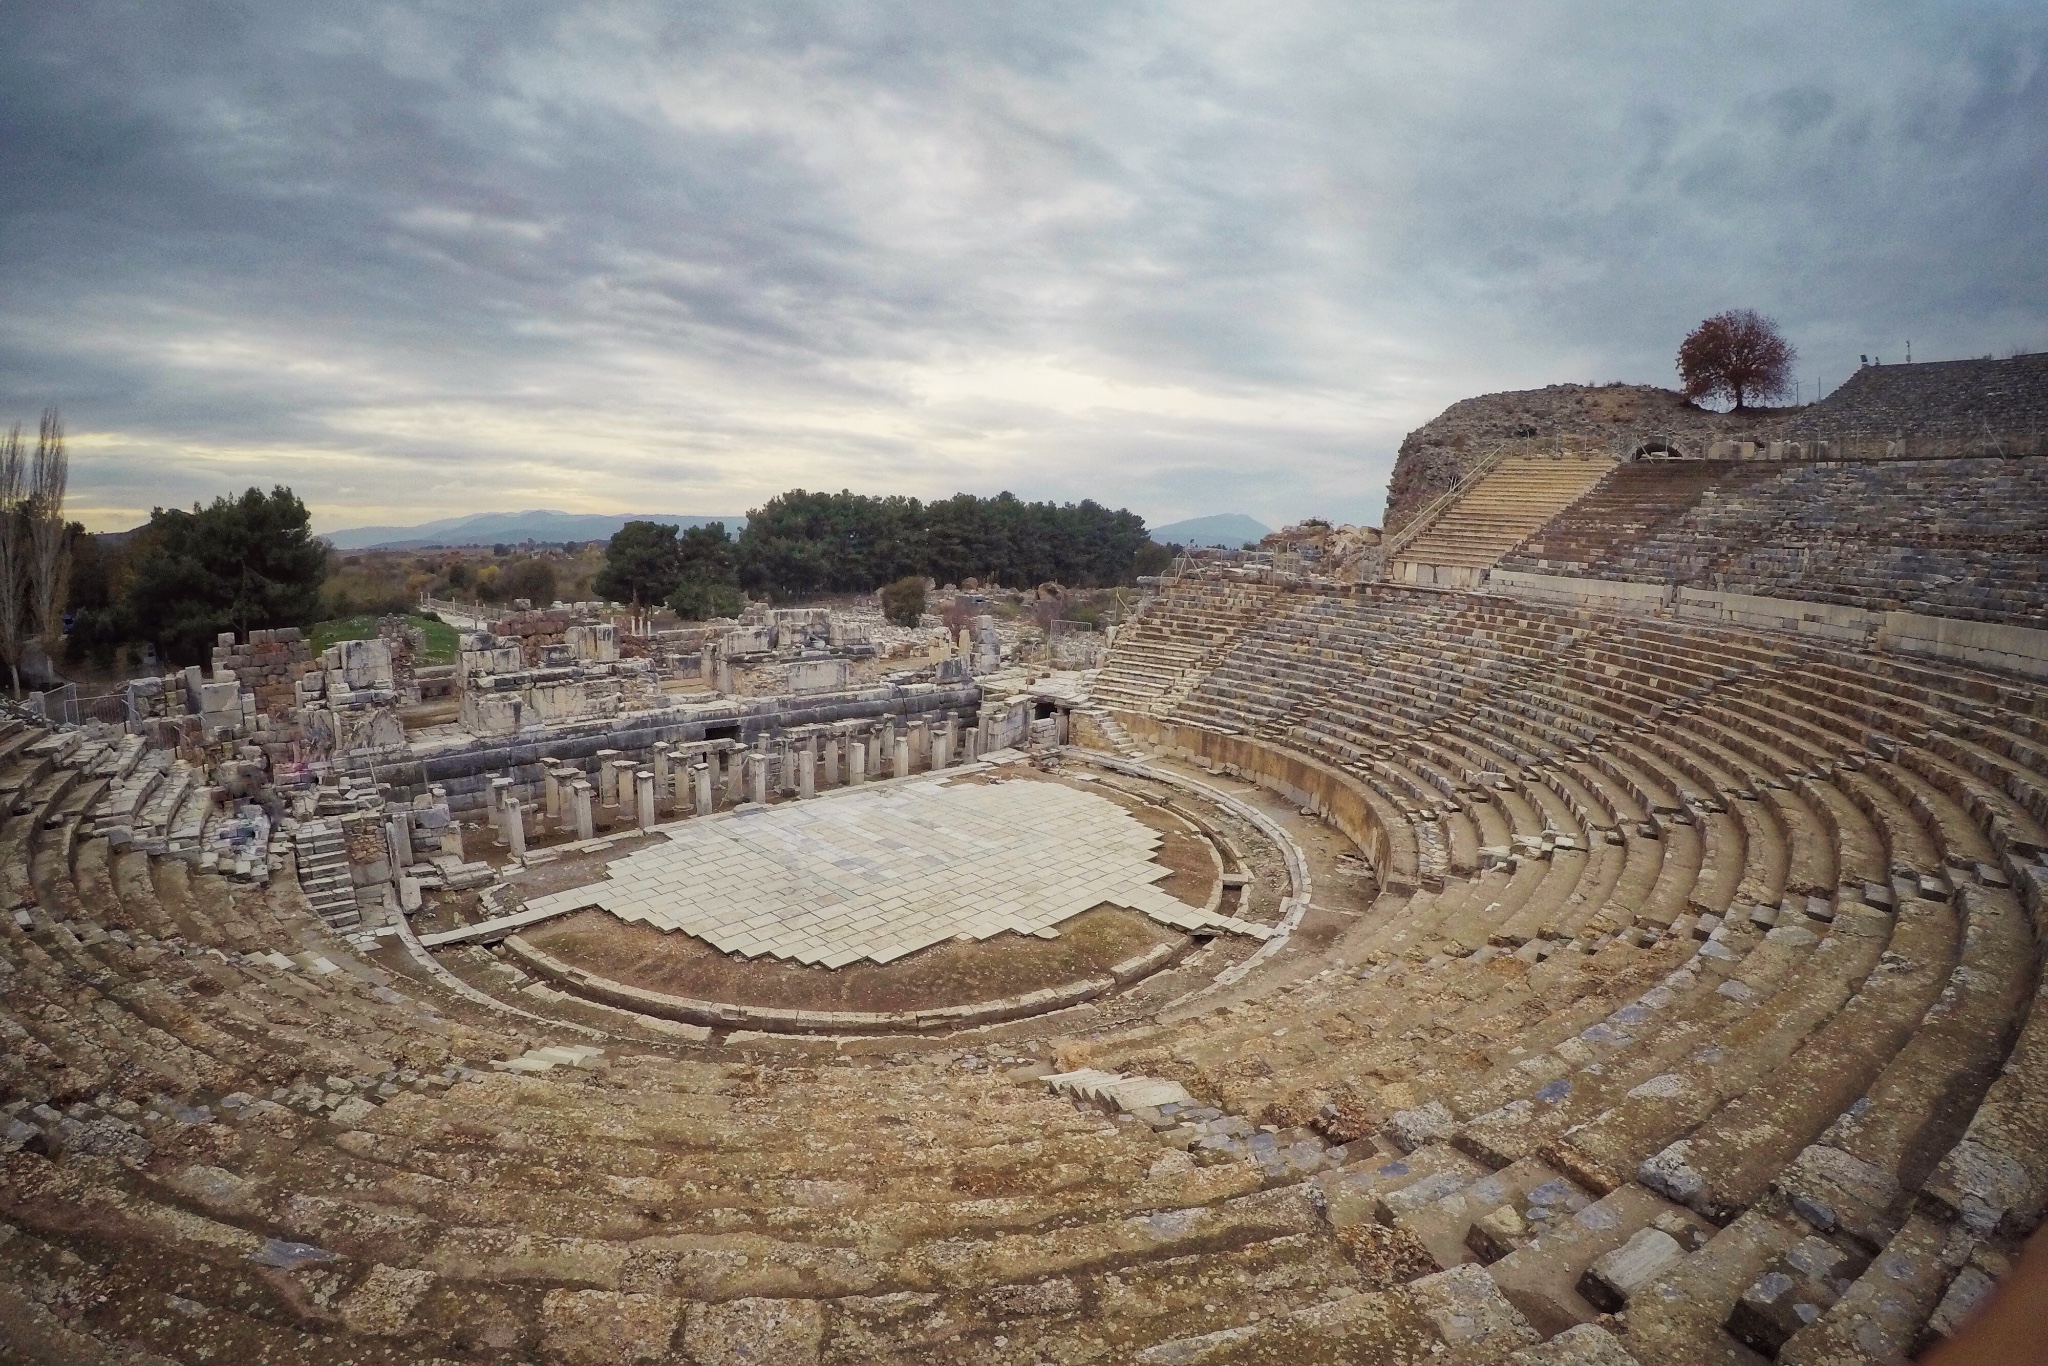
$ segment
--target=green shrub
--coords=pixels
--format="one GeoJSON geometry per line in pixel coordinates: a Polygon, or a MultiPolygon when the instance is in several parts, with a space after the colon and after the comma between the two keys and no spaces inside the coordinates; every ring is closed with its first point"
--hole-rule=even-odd
{"type": "Polygon", "coordinates": [[[926,580],[921,576],[907,576],[896,580],[882,588],[879,595],[884,618],[895,625],[913,627],[918,625],[926,605],[926,580]]]}

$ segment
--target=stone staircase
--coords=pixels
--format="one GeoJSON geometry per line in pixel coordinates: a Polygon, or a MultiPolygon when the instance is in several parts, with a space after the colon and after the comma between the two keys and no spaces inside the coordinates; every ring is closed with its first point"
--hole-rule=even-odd
{"type": "Polygon", "coordinates": [[[1504,455],[1465,495],[1444,508],[1397,552],[1389,576],[1399,582],[1450,587],[1474,587],[1500,558],[1586,494],[1616,465],[1606,455],[1568,454],[1560,456],[1504,455]]]}
{"type": "Polygon", "coordinates": [[[1110,712],[1101,708],[1084,708],[1082,713],[1089,717],[1109,741],[1115,752],[1129,758],[1143,758],[1147,755],[1110,712]]]}
{"type": "Polygon", "coordinates": [[[295,834],[297,877],[309,904],[325,923],[338,931],[358,928],[363,923],[351,879],[345,847],[340,829],[326,823],[315,821],[300,824],[295,834]]]}

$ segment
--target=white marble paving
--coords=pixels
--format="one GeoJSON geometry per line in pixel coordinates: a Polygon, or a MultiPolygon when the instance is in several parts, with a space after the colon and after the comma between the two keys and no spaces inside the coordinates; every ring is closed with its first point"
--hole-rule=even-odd
{"type": "Polygon", "coordinates": [[[980,784],[936,778],[775,807],[729,818],[685,821],[659,827],[664,839],[609,864],[606,881],[530,899],[532,911],[565,912],[596,905],[624,919],[696,935],[724,951],[837,967],[863,959],[885,963],[957,936],[983,940],[1005,932],[1051,936],[1060,922],[1102,903],[1133,909],[1174,928],[1224,930],[1266,938],[1269,928],[1189,906],[1152,885],[1169,872],[1151,859],[1162,837],[1108,798],[1055,783],[1025,780],[980,784]]]}

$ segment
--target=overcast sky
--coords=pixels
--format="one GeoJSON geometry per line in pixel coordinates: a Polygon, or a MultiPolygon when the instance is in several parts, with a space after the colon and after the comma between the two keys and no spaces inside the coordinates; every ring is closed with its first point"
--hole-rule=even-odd
{"type": "Polygon", "coordinates": [[[1374,521],[1401,435],[1464,395],[1566,381],[1672,382],[1677,341],[1707,313],[1750,306],[1776,316],[1800,351],[1803,384],[1838,385],[1862,352],[1933,359],[2048,347],[2048,4],[1743,4],[887,3],[332,5],[0,1],[0,415],[26,423],[57,402],[72,430],[74,511],[97,530],[135,524],[153,507],[283,481],[308,499],[320,530],[500,510],[738,512],[789,486],[944,496],[960,490],[1126,505],[1155,523],[1214,512],[1374,521]]]}

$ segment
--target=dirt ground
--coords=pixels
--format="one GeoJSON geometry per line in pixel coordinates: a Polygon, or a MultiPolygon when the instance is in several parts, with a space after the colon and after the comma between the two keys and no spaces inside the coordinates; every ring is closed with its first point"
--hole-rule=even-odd
{"type": "Polygon", "coordinates": [[[832,970],[764,958],[741,961],[690,935],[620,921],[601,910],[585,911],[528,932],[524,938],[555,957],[636,987],[718,1002],[813,1010],[898,1011],[967,1004],[1033,991],[1100,974],[1111,965],[1184,937],[1137,912],[1103,905],[1061,923],[1059,938],[1047,940],[1007,933],[985,941],[948,941],[888,964],[858,963],[832,970]]]}

